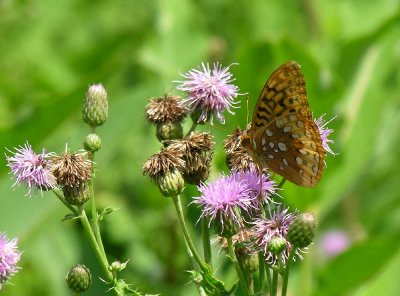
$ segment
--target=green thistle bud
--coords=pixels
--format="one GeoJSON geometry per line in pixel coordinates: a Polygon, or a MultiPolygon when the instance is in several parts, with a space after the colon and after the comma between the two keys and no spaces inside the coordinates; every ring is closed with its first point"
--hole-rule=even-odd
{"type": "Polygon", "coordinates": [[[287,236],[287,240],[295,247],[302,248],[306,247],[312,242],[316,232],[316,223],[314,215],[311,213],[304,213],[297,216],[293,221],[288,230],[287,236]]]}
{"type": "Polygon", "coordinates": [[[157,123],[157,128],[156,135],[158,139],[160,142],[166,140],[181,139],[183,135],[183,128],[181,122],[176,122],[169,121],[158,124],[157,123]]]}
{"type": "Polygon", "coordinates": [[[267,246],[268,251],[276,255],[278,255],[283,252],[286,248],[286,241],[285,239],[281,237],[275,236],[269,242],[267,246]]]}
{"type": "Polygon", "coordinates": [[[223,216],[222,221],[218,219],[214,221],[214,229],[217,234],[222,237],[226,238],[231,237],[236,234],[238,233],[239,228],[237,224],[238,223],[236,223],[230,219],[223,216]]]}
{"type": "Polygon", "coordinates": [[[173,170],[163,174],[162,176],[158,178],[157,183],[158,186],[162,194],[166,197],[176,196],[178,195],[183,191],[184,187],[184,180],[182,174],[177,170],[173,170]]]}
{"type": "Polygon", "coordinates": [[[88,91],[87,91],[85,100],[82,111],[83,120],[90,126],[93,128],[104,124],[108,116],[108,97],[106,92],[102,84],[97,84],[89,87],[88,91]]]}
{"type": "Polygon", "coordinates": [[[82,205],[87,202],[90,198],[90,190],[87,184],[85,183],[77,187],[64,186],[63,189],[64,196],[68,203],[72,204],[73,205],[82,205]]]}
{"type": "Polygon", "coordinates": [[[101,139],[97,134],[92,133],[88,135],[87,135],[83,144],[84,144],[84,149],[91,152],[95,152],[99,150],[101,148],[102,144],[101,139]]]}
{"type": "Polygon", "coordinates": [[[121,271],[126,268],[127,264],[128,261],[124,263],[122,263],[119,261],[115,261],[111,263],[109,267],[108,266],[109,271],[113,272],[113,273],[121,271]]]}
{"type": "Polygon", "coordinates": [[[68,273],[65,278],[69,289],[74,292],[77,293],[84,292],[88,290],[91,285],[92,281],[92,279],[90,271],[85,265],[81,265],[79,264],[74,266],[73,266],[68,273]]]}
{"type": "Polygon", "coordinates": [[[240,250],[236,249],[236,255],[239,263],[241,267],[244,271],[253,272],[257,270],[258,270],[259,265],[258,256],[257,254],[250,254],[242,252],[240,252],[240,250]]]}

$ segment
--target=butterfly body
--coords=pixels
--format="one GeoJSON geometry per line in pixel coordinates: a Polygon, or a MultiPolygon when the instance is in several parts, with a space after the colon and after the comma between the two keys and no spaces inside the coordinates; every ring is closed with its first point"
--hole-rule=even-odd
{"type": "Polygon", "coordinates": [[[242,137],[242,144],[257,165],[262,168],[267,168],[284,177],[295,184],[306,187],[313,187],[320,181],[325,165],[325,152],[317,125],[313,121],[307,98],[304,77],[300,70],[300,66],[293,60],[280,66],[270,77],[264,87],[258,99],[254,112],[251,126],[242,137]]]}

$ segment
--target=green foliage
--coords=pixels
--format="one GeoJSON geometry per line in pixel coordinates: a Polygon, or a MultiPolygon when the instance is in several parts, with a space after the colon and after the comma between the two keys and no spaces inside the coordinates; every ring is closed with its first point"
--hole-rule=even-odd
{"type": "MultiPolygon", "coordinates": [[[[250,113],[269,74],[281,63],[293,59],[301,64],[306,80],[310,105],[316,117],[327,112],[327,118],[339,115],[332,123],[335,157],[329,155],[323,178],[315,189],[303,189],[287,182],[281,194],[292,207],[315,212],[319,224],[316,242],[302,264],[294,264],[293,279],[289,284],[290,295],[399,295],[400,288],[397,284],[399,271],[400,190],[399,183],[400,135],[398,131],[400,124],[400,10],[397,1],[325,1],[205,0],[133,1],[101,2],[65,0],[61,1],[5,1],[0,4],[0,54],[0,136],[3,152],[28,140],[36,150],[63,151],[67,142],[72,150],[81,149],[83,140],[90,131],[81,119],[82,104],[89,84],[102,83],[109,94],[109,119],[97,130],[102,140],[102,148],[96,155],[97,168],[95,184],[99,209],[110,207],[102,213],[105,247],[110,250],[111,260],[130,261],[122,276],[127,283],[133,283],[138,290],[151,294],[172,295],[198,295],[196,284],[187,285],[190,279],[186,271],[191,269],[171,201],[163,197],[155,186],[140,173],[141,164],[159,148],[154,129],[144,121],[144,108],[148,97],[157,97],[166,93],[179,94],[171,81],[180,79],[179,75],[203,62],[219,60],[225,65],[238,62],[232,69],[241,92],[248,94],[250,113]],[[338,228],[347,232],[352,243],[345,253],[329,259],[323,252],[321,238],[325,232],[338,228]]],[[[1,290],[4,295],[70,295],[63,279],[69,267],[79,262],[91,268],[94,284],[85,295],[105,295],[105,286],[99,278],[101,272],[76,220],[66,214],[66,209],[49,193],[28,199],[23,188],[12,191],[4,156],[0,161],[0,231],[19,238],[23,253],[20,272],[1,290]]],[[[226,125],[203,126],[216,136],[217,149],[211,178],[226,169],[222,141],[236,126],[246,126],[246,101],[244,96],[235,116],[227,114],[226,125]]],[[[191,233],[199,232],[198,210],[192,205],[186,208],[191,233]]],[[[222,265],[217,274],[230,287],[234,286],[233,278],[222,265]]],[[[197,195],[195,188],[189,187],[183,197],[184,203],[189,204],[191,195],[197,195]]]]}

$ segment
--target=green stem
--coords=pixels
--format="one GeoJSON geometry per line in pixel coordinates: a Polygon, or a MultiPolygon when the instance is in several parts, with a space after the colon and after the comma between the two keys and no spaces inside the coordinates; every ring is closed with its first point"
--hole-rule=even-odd
{"type": "Polygon", "coordinates": [[[72,296],[79,296],[79,293],[77,292],[72,292],[72,296]]]}
{"type": "Polygon", "coordinates": [[[248,286],[244,276],[237,259],[233,246],[232,237],[228,237],[227,240],[228,244],[228,248],[229,254],[234,265],[241,284],[242,288],[243,291],[246,296],[250,296],[248,286]]]}
{"type": "MultiPolygon", "coordinates": [[[[90,192],[90,200],[91,218],[94,234],[99,245],[104,255],[106,255],[104,247],[102,240],[99,226],[98,215],[96,206],[95,202],[94,187],[93,181],[94,175],[94,166],[93,166],[90,180],[89,180],[88,184],[90,192]]],[[[89,153],[89,159],[94,162],[94,152],[90,152],[92,153],[89,153]]]]}
{"type": "Polygon", "coordinates": [[[259,284],[258,291],[262,293],[260,294],[263,294],[265,282],[265,267],[264,258],[262,252],[260,252],[258,253],[259,267],[259,284]]]}
{"type": "Polygon", "coordinates": [[[196,262],[201,268],[203,271],[208,270],[207,269],[204,263],[196,250],[185,223],[182,207],[179,195],[177,196],[173,196],[172,198],[178,218],[183,235],[186,242],[196,262]]]}
{"type": "Polygon", "coordinates": [[[53,192],[65,206],[69,208],[73,214],[74,213],[77,217],[79,214],[76,208],[74,207],[66,201],[63,195],[64,194],[62,194],[57,190],[52,190],[53,192]]]}
{"type": "Polygon", "coordinates": [[[278,279],[278,271],[275,269],[273,269],[272,286],[272,291],[271,296],[277,296],[278,279]]]}
{"type": "Polygon", "coordinates": [[[212,262],[211,264],[212,258],[211,248],[210,237],[209,222],[207,218],[205,217],[201,219],[202,234],[203,244],[204,259],[207,265],[208,264],[212,269],[212,262]]]}
{"type": "Polygon", "coordinates": [[[270,295],[272,295],[272,281],[270,272],[270,268],[269,267],[265,269],[266,273],[266,276],[268,284],[269,292],[270,290],[270,295]]]}
{"type": "Polygon", "coordinates": [[[191,127],[185,136],[185,137],[189,136],[191,132],[193,132],[196,128],[197,127],[197,123],[196,121],[192,121],[192,125],[191,127]]]}
{"type": "Polygon", "coordinates": [[[282,291],[281,296],[285,296],[287,292],[288,282],[290,267],[293,260],[295,254],[296,248],[293,247],[286,262],[286,267],[284,271],[283,278],[282,287],[282,291]]]}
{"type": "Polygon", "coordinates": [[[99,246],[88,219],[84,210],[80,205],[78,208],[79,218],[81,222],[86,234],[93,249],[102,269],[105,276],[107,282],[111,283],[115,280],[113,277],[112,273],[108,270],[109,264],[107,258],[103,252],[100,246],[99,246]]]}

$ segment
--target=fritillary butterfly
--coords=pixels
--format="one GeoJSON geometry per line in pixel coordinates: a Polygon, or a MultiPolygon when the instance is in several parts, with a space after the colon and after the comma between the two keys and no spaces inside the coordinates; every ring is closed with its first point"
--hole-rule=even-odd
{"type": "Polygon", "coordinates": [[[325,152],[317,125],[313,121],[307,98],[304,77],[300,69],[300,65],[293,60],[285,63],[275,70],[266,83],[258,99],[254,112],[251,126],[241,138],[242,145],[259,167],[269,169],[298,185],[306,187],[313,187],[320,181],[325,165],[325,152]]]}

